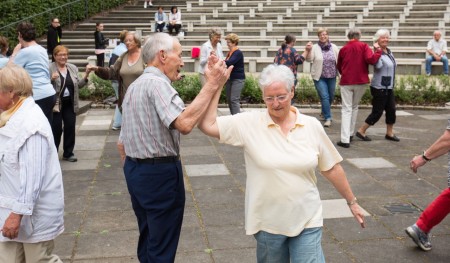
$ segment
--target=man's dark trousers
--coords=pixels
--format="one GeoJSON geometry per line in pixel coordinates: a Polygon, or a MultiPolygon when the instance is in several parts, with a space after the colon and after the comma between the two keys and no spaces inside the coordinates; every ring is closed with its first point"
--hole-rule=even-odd
{"type": "Polygon", "coordinates": [[[125,161],[124,171],[128,188],[131,198],[132,206],[138,221],[138,225],[140,234],[137,251],[140,263],[170,263],[174,262],[182,225],[185,201],[185,192],[181,161],[166,163],[152,164],[134,161],[127,157],[125,161]]]}

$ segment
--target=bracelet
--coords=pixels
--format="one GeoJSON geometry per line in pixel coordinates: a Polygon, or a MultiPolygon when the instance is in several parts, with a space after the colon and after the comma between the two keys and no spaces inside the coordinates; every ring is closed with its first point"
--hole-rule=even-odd
{"type": "Polygon", "coordinates": [[[427,157],[426,158],[425,151],[423,151],[421,157],[427,162],[431,161],[431,159],[427,157]]]}
{"type": "Polygon", "coordinates": [[[357,204],[357,198],[355,197],[354,196],[353,201],[352,199],[349,203],[348,201],[347,204],[349,206],[356,204],[357,204]]]}

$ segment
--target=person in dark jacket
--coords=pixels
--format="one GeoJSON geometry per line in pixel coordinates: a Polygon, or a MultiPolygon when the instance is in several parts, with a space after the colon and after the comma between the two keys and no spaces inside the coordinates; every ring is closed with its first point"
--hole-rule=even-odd
{"type": "Polygon", "coordinates": [[[229,49],[228,55],[225,60],[227,67],[233,65],[234,67],[230,75],[229,79],[226,83],[226,95],[229,108],[232,115],[240,113],[240,95],[245,83],[245,79],[244,58],[242,51],[237,47],[239,40],[238,34],[231,33],[226,36],[226,42],[229,49]]]}
{"type": "Polygon", "coordinates": [[[109,41],[109,39],[105,38],[102,32],[105,26],[101,23],[96,23],[96,30],[94,34],[95,40],[95,53],[97,57],[97,66],[103,67],[104,65],[105,54],[105,50],[109,41]]]}
{"type": "Polygon", "coordinates": [[[56,61],[53,55],[53,51],[56,46],[61,45],[62,31],[59,20],[57,17],[53,18],[47,32],[47,53],[52,56],[52,62],[56,61]]]}

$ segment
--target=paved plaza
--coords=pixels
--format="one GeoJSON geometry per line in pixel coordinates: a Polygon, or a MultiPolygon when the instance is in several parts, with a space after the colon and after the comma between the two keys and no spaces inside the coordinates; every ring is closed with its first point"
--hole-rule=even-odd
{"type": "MultiPolygon", "coordinates": [[[[409,169],[409,162],[414,155],[420,153],[442,134],[450,117],[450,110],[429,110],[408,108],[398,110],[397,123],[394,128],[400,143],[384,140],[385,130],[384,117],[366,133],[373,140],[369,143],[355,138],[349,149],[337,147],[344,159],[342,163],[353,190],[362,208],[367,212],[366,229],[362,229],[352,216],[345,202],[325,178],[317,173],[318,185],[324,207],[324,226],[322,243],[327,262],[345,263],[350,262],[406,262],[450,262],[450,216],[432,231],[433,249],[429,252],[420,251],[404,232],[404,228],[414,223],[420,213],[447,185],[447,157],[442,157],[430,162],[415,174],[409,169]]],[[[137,262],[136,251],[138,232],[116,146],[119,132],[110,130],[114,110],[91,109],[78,117],[75,153],[78,158],[76,163],[62,162],[65,193],[65,232],[57,238],[55,252],[66,262],[86,262],[100,263],[137,262]]],[[[185,214],[176,262],[181,263],[256,263],[255,251],[256,243],[253,237],[244,235],[244,194],[246,182],[243,148],[224,145],[196,130],[181,139],[181,156],[185,174],[186,196],[185,214]]],[[[335,144],[339,140],[340,126],[340,109],[333,109],[333,125],[325,130],[335,144]]],[[[320,108],[300,108],[301,112],[319,118],[320,108]]],[[[360,126],[369,113],[369,109],[361,109],[356,126],[360,126]]],[[[219,115],[229,114],[228,109],[220,108],[219,115]]],[[[244,111],[265,110],[244,108],[244,111]]]]}

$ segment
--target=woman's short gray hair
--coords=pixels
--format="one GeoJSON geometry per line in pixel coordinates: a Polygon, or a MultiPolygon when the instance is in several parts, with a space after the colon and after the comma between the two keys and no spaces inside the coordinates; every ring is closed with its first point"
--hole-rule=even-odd
{"type": "Polygon", "coordinates": [[[385,36],[390,37],[390,35],[389,30],[385,29],[381,29],[377,30],[373,38],[373,41],[376,42],[380,39],[378,38],[385,36]]]}
{"type": "Polygon", "coordinates": [[[142,48],[142,56],[145,63],[150,63],[154,60],[158,53],[162,50],[169,53],[173,50],[173,47],[175,42],[175,38],[166,33],[158,32],[160,33],[155,33],[147,38],[146,39],[144,44],[142,48]]]}
{"type": "Polygon", "coordinates": [[[347,34],[347,38],[350,40],[353,39],[357,39],[359,40],[361,36],[361,31],[357,28],[350,28],[347,34]]]}
{"type": "Polygon", "coordinates": [[[293,72],[287,66],[283,65],[271,64],[264,68],[260,75],[259,80],[259,85],[264,95],[264,89],[270,85],[275,82],[280,82],[284,83],[286,87],[286,91],[290,92],[293,86],[294,86],[295,80],[293,72]]]}
{"type": "Polygon", "coordinates": [[[218,35],[222,35],[222,30],[218,27],[212,27],[209,31],[209,39],[211,40],[214,36],[218,35]]]}
{"type": "Polygon", "coordinates": [[[125,36],[124,38],[128,35],[132,35],[134,39],[135,42],[140,49],[142,45],[141,36],[137,31],[128,31],[125,36]]]}

